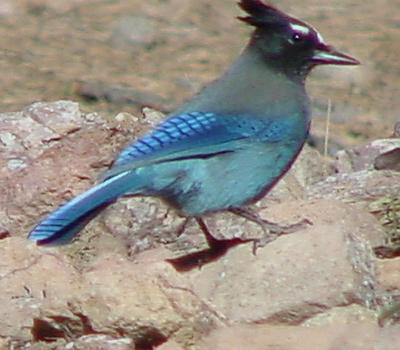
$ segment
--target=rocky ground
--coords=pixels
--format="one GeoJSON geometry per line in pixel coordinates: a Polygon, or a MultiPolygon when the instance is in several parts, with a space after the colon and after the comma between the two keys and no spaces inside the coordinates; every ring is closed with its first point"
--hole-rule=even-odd
{"type": "MultiPolygon", "coordinates": [[[[399,102],[399,8],[393,1],[307,1],[307,5],[291,0],[280,1],[279,6],[315,24],[329,41],[360,59],[364,65],[353,69],[326,68],[315,71],[308,85],[313,98],[315,122],[312,130],[318,149],[323,148],[328,107],[331,103],[328,157],[307,146],[288,176],[255,208],[262,217],[287,225],[306,219],[309,223],[297,232],[282,236],[253,253],[252,243],[237,245],[219,256],[207,255],[207,242],[194,222],[187,223],[157,199],[132,198],[119,201],[92,222],[70,246],[52,248],[37,247],[26,239],[27,232],[44,214],[91,185],[126,143],[158,122],[163,114],[149,109],[141,113],[143,105],[167,112],[219,73],[241,48],[248,31],[233,18],[239,13],[233,0],[168,1],[58,0],[0,0],[0,65],[3,89],[0,112],[0,314],[0,349],[148,349],[175,350],[238,349],[398,350],[400,342],[400,155],[399,102]],[[62,99],[71,101],[30,103],[37,101],[62,99]]],[[[258,226],[225,213],[205,218],[216,238],[262,238],[263,232],[258,226]]]]}
{"type": "MultiPolygon", "coordinates": [[[[252,243],[237,245],[212,260],[206,254],[208,244],[193,222],[183,227],[184,221],[157,199],[132,198],[119,201],[90,224],[76,241],[64,247],[42,249],[26,239],[26,234],[42,215],[90,185],[112,160],[112,156],[130,137],[133,129],[138,134],[162,116],[149,110],[144,118],[120,113],[111,122],[96,114],[82,114],[77,103],[61,101],[53,103],[36,103],[19,112],[0,115],[1,165],[0,182],[4,191],[0,199],[1,240],[0,289],[1,310],[0,335],[5,348],[62,349],[262,349],[397,349],[400,341],[400,326],[397,310],[400,299],[400,183],[399,160],[400,138],[382,139],[339,153],[336,162],[328,162],[315,150],[307,147],[290,173],[256,208],[262,217],[284,224],[293,224],[305,219],[309,223],[296,232],[282,236],[253,253],[252,243]]],[[[263,233],[258,226],[228,214],[216,214],[205,219],[216,238],[261,238],[263,233]]]]}

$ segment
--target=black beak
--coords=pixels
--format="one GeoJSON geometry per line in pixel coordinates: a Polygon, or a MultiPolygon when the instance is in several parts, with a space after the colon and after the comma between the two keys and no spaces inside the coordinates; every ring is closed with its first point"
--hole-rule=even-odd
{"type": "Polygon", "coordinates": [[[321,44],[315,51],[313,56],[310,60],[316,64],[322,64],[345,65],[359,65],[360,63],[359,61],[352,57],[344,54],[338,51],[330,45],[321,44]]]}

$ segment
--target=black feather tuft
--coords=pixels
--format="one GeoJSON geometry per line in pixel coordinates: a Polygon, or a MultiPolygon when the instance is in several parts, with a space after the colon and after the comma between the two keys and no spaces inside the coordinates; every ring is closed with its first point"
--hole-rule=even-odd
{"type": "Polygon", "coordinates": [[[241,0],[238,4],[240,8],[246,12],[250,16],[238,17],[238,19],[250,25],[257,27],[266,27],[280,25],[284,25],[288,20],[288,16],[271,5],[263,2],[259,0],[241,0]]]}

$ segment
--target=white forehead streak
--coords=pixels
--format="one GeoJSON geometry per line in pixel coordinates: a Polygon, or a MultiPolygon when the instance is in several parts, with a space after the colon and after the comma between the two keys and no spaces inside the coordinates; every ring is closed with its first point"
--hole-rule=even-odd
{"type": "Polygon", "coordinates": [[[290,26],[290,28],[294,31],[298,32],[304,35],[308,35],[310,33],[310,29],[307,27],[299,24],[291,23],[290,26]]]}

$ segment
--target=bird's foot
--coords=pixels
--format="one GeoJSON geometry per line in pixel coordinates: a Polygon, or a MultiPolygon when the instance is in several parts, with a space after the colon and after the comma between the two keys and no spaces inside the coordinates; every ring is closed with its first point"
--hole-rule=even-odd
{"type": "Polygon", "coordinates": [[[166,260],[174,266],[174,268],[179,271],[186,271],[190,270],[194,268],[200,268],[206,264],[215,261],[227,253],[228,250],[233,247],[242,244],[252,242],[255,244],[255,239],[230,238],[232,239],[217,239],[212,235],[203,219],[199,218],[195,218],[200,228],[204,234],[209,247],[207,249],[197,252],[192,253],[185,256],[180,257],[166,260]]]}
{"type": "MultiPolygon", "coordinates": [[[[289,225],[280,225],[261,218],[261,217],[254,212],[246,208],[230,209],[232,213],[245,218],[261,226],[264,232],[263,238],[242,238],[218,239],[213,236],[202,218],[195,218],[207,241],[209,248],[205,250],[186,255],[178,258],[168,259],[167,261],[171,263],[178,271],[187,271],[196,268],[200,268],[204,265],[218,259],[227,253],[230,248],[238,245],[253,242],[253,254],[255,255],[258,248],[263,247],[277,238],[282,235],[292,233],[302,229],[313,223],[306,219],[297,223],[289,225]]],[[[186,220],[183,225],[183,230],[187,223],[186,220]]]]}
{"type": "Polygon", "coordinates": [[[234,246],[250,242],[254,242],[254,239],[250,238],[251,239],[240,238],[218,239],[213,236],[209,230],[203,219],[200,218],[196,218],[197,223],[204,234],[208,244],[211,251],[220,252],[222,255],[226,253],[228,249],[234,246]]]}
{"type": "Polygon", "coordinates": [[[296,223],[288,225],[281,225],[262,218],[255,212],[247,208],[233,208],[229,211],[234,214],[247,219],[255,223],[261,227],[264,232],[263,237],[258,239],[252,239],[253,243],[253,253],[256,254],[257,249],[263,247],[276,239],[281,235],[293,233],[303,229],[312,224],[311,220],[304,219],[296,223]]]}

